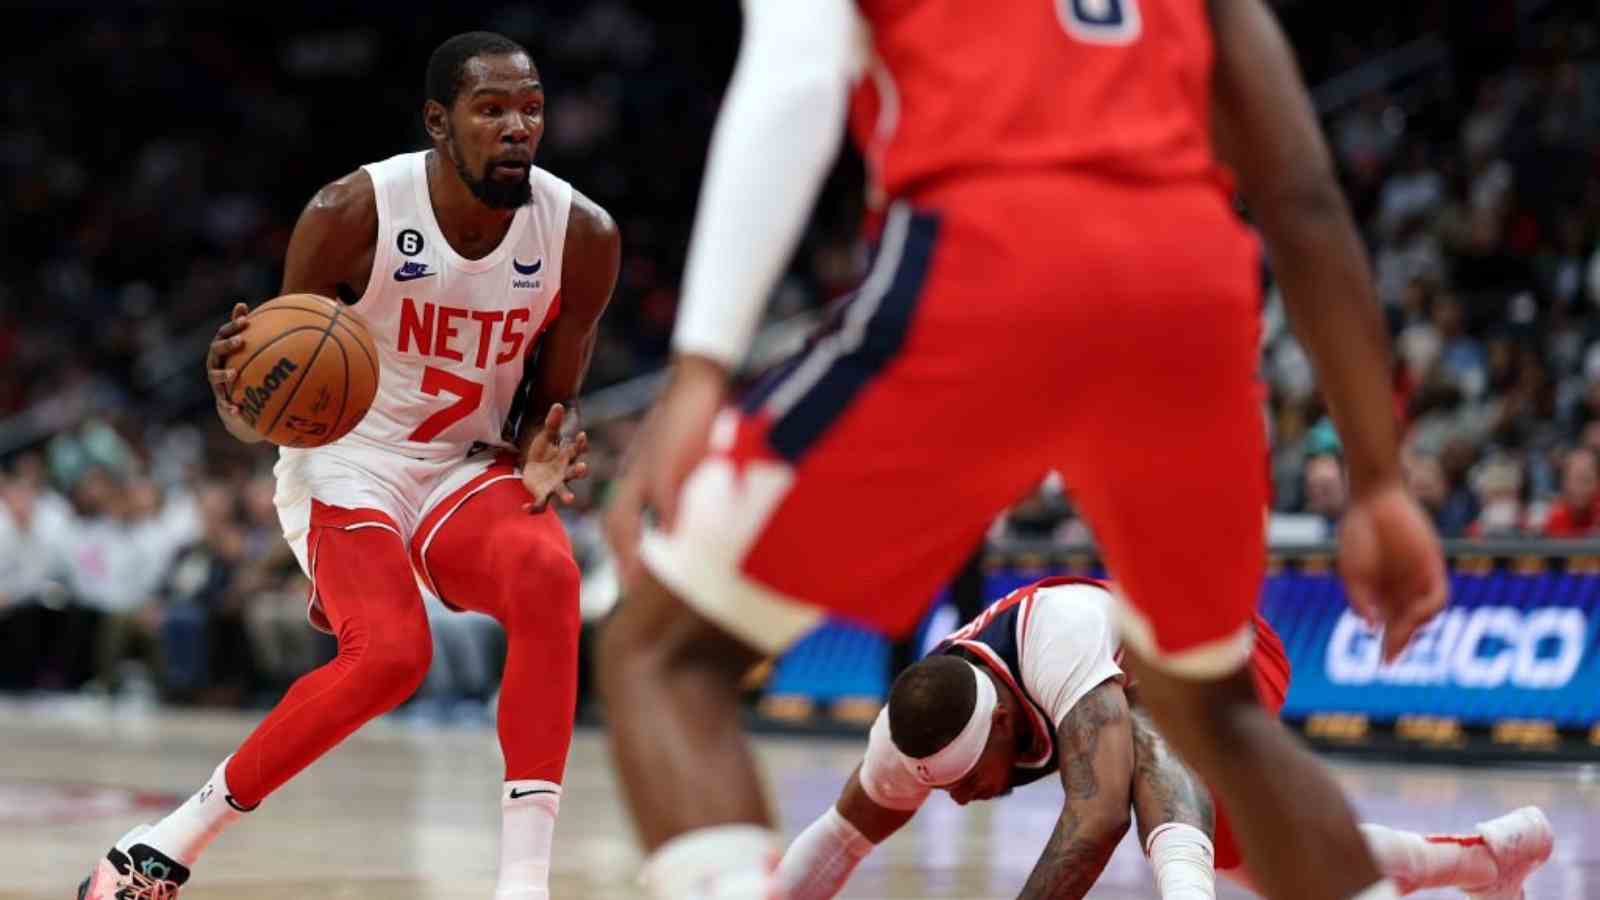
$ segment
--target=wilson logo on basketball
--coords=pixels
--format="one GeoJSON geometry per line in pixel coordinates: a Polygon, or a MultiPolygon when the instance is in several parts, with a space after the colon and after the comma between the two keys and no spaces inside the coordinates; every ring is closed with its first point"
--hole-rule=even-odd
{"type": "Polygon", "coordinates": [[[254,426],[266,405],[277,389],[289,380],[289,376],[297,370],[297,366],[287,358],[281,358],[263,378],[260,385],[247,387],[244,392],[243,401],[240,405],[241,414],[247,423],[254,426]]]}

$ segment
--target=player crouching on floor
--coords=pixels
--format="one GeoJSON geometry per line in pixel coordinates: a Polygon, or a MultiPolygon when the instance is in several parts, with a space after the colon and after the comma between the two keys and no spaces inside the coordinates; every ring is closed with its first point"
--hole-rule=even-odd
{"type": "MultiPolygon", "coordinates": [[[[900,674],[871,730],[866,755],[834,804],[794,840],[782,859],[778,874],[790,900],[819,900],[836,896],[863,857],[907,822],[933,790],[945,790],[958,805],[1002,796],[1015,787],[1058,773],[1065,793],[1060,818],[1020,897],[1084,897],[1134,820],[1164,900],[1215,898],[1215,871],[1252,886],[1225,815],[1194,776],[1173,756],[1145,717],[1131,707],[1110,613],[1111,590],[1101,583],[1076,579],[1050,579],[1015,591],[942,641],[930,655],[900,674]]],[[[1361,828],[1382,870],[1404,892],[1437,887],[1458,887],[1474,900],[1521,900],[1525,878],[1552,853],[1553,831],[1540,809],[1527,807],[1479,825],[1472,836],[1425,836],[1368,824],[1361,828]]],[[[1278,637],[1258,614],[1251,670],[1263,703],[1276,714],[1288,689],[1289,666],[1278,637]]]]}

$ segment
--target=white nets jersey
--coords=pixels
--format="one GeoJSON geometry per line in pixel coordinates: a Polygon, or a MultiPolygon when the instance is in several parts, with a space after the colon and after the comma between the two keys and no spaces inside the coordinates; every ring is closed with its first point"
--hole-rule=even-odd
{"type": "Polygon", "coordinates": [[[526,361],[539,336],[558,311],[564,246],[572,194],[571,184],[537,167],[531,168],[532,201],[518,210],[504,239],[489,255],[475,261],[461,257],[446,241],[435,218],[426,177],[425,151],[395,156],[363,167],[373,181],[378,215],[378,235],[371,278],[365,292],[352,308],[365,322],[380,353],[381,375],[374,404],[356,428],[337,444],[376,446],[415,458],[460,457],[481,446],[512,446],[526,361]]]}

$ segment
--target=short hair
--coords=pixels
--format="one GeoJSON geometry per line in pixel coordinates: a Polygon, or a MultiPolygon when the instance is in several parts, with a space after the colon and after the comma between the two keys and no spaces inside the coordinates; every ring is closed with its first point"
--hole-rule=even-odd
{"type": "Polygon", "coordinates": [[[476,57],[519,54],[532,57],[519,43],[498,33],[483,31],[474,31],[455,35],[441,43],[432,53],[427,66],[425,89],[426,99],[436,101],[448,108],[452,107],[461,89],[467,62],[476,57]]]}
{"type": "Polygon", "coordinates": [[[970,719],[977,703],[977,689],[972,664],[956,656],[940,654],[926,658],[909,667],[896,678],[889,692],[888,715],[891,739],[900,752],[914,759],[926,758],[945,748],[961,733],[970,719]]]}

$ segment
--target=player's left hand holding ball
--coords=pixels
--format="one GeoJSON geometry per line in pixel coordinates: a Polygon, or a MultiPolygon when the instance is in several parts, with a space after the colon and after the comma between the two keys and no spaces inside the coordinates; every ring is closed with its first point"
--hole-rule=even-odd
{"type": "Polygon", "coordinates": [[[567,483],[586,477],[589,465],[582,458],[588,449],[587,432],[580,432],[570,441],[562,442],[561,425],[567,413],[560,403],[552,405],[539,432],[531,440],[522,461],[521,478],[532,498],[526,509],[531,513],[543,512],[553,497],[570,506],[576,498],[567,483]]]}

